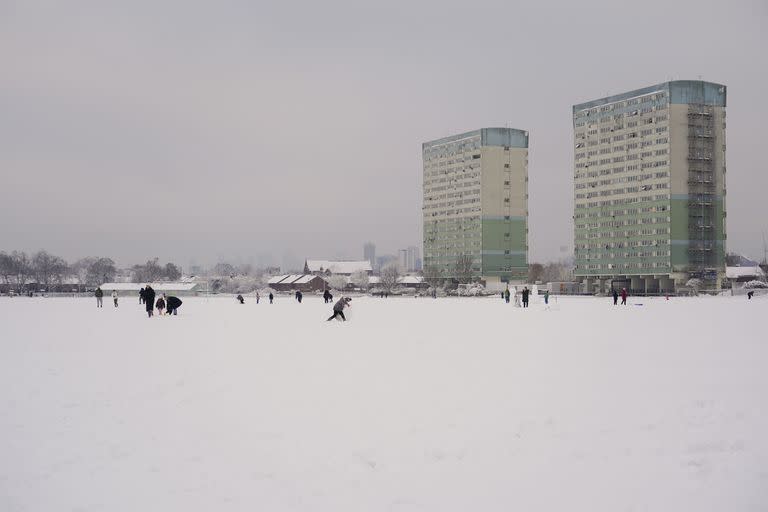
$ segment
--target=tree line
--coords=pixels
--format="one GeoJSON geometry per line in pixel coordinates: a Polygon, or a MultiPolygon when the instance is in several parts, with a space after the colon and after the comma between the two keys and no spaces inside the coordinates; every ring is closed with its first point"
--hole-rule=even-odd
{"type": "MultiPolygon", "coordinates": [[[[44,250],[29,254],[23,251],[0,252],[0,277],[5,284],[22,290],[29,284],[34,283],[45,289],[71,281],[85,287],[94,287],[114,280],[117,274],[117,269],[114,261],[107,257],[85,257],[70,263],[58,256],[51,254],[44,250]]],[[[157,257],[143,264],[131,266],[131,282],[152,282],[160,280],[178,280],[181,276],[181,269],[171,262],[160,266],[157,257]]]]}

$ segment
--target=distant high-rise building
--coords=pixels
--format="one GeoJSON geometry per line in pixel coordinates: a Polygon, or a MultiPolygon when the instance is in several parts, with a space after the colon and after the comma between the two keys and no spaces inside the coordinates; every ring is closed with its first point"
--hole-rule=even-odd
{"type": "Polygon", "coordinates": [[[528,132],[507,128],[486,128],[423,143],[423,265],[425,271],[438,272],[447,278],[456,277],[460,267],[471,265],[472,275],[484,279],[488,284],[523,280],[527,277],[528,159],[528,132]]]}
{"type": "Polygon", "coordinates": [[[409,246],[407,249],[407,255],[408,271],[415,271],[419,270],[418,265],[420,261],[420,251],[418,247],[414,246],[409,246]]]}
{"type": "Polygon", "coordinates": [[[398,265],[400,272],[408,272],[408,253],[407,249],[400,249],[398,252],[398,265]]]}
{"type": "Polygon", "coordinates": [[[692,278],[701,279],[706,287],[719,287],[725,274],[725,128],[726,86],[700,81],[672,81],[573,106],[575,207],[575,276],[583,278],[587,292],[614,286],[638,293],[672,291],[692,278]]]}
{"type": "Polygon", "coordinates": [[[376,245],[371,242],[366,242],[363,247],[364,258],[370,262],[372,268],[375,269],[376,267],[376,245]]]}
{"type": "Polygon", "coordinates": [[[398,266],[402,272],[412,272],[420,269],[418,267],[421,261],[419,248],[415,246],[409,246],[408,248],[398,250],[398,266]]]}

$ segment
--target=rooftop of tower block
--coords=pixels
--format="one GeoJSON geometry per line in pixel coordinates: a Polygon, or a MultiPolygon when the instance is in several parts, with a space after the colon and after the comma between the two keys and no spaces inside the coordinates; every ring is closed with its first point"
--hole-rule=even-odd
{"type": "Polygon", "coordinates": [[[727,86],[720,84],[697,80],[677,80],[658,84],[574,105],[573,114],[598,106],[609,104],[659,92],[666,92],[672,104],[687,104],[692,103],[726,107],[727,86]]]}

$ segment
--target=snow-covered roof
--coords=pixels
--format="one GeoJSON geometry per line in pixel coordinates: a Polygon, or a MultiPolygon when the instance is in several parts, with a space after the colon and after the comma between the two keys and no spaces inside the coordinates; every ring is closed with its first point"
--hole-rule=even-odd
{"type": "Polygon", "coordinates": [[[424,280],[423,277],[419,276],[403,276],[402,278],[398,279],[398,283],[403,284],[422,284],[424,280]]]}
{"type": "Polygon", "coordinates": [[[280,282],[280,284],[294,284],[300,279],[303,277],[303,274],[292,274],[287,277],[287,278],[280,282]]]}
{"type": "Polygon", "coordinates": [[[736,279],[746,277],[758,276],[761,277],[765,275],[762,269],[758,266],[736,267],[730,267],[726,267],[726,277],[729,279],[736,279]]]}
{"type": "Polygon", "coordinates": [[[297,280],[292,283],[295,284],[306,284],[310,283],[313,279],[318,278],[320,277],[313,275],[311,275],[307,274],[302,276],[297,280]]]}
{"type": "MultiPolygon", "coordinates": [[[[150,286],[157,291],[192,291],[200,284],[198,283],[164,282],[162,283],[150,283],[150,286]]],[[[109,283],[105,283],[100,286],[103,290],[109,291],[113,290],[120,291],[133,291],[137,292],[146,286],[146,283],[136,283],[113,282],[109,283]]]]}
{"type": "Polygon", "coordinates": [[[377,284],[381,283],[379,282],[381,281],[379,276],[370,276],[369,279],[369,285],[377,284]]]}
{"type": "Polygon", "coordinates": [[[267,284],[276,284],[290,276],[286,274],[287,275],[283,275],[275,276],[271,278],[267,281],[267,284]]]}
{"type": "Polygon", "coordinates": [[[368,260],[354,261],[341,261],[319,260],[306,260],[306,266],[310,272],[329,272],[333,274],[351,274],[358,271],[364,271],[369,272],[373,270],[368,260]]]}

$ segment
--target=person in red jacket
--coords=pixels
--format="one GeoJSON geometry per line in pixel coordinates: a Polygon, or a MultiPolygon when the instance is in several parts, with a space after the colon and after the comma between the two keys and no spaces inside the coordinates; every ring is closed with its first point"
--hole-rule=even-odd
{"type": "Polygon", "coordinates": [[[622,299],[621,303],[622,305],[626,305],[627,296],[627,292],[626,288],[622,288],[621,295],[621,299],[622,299]]]}

